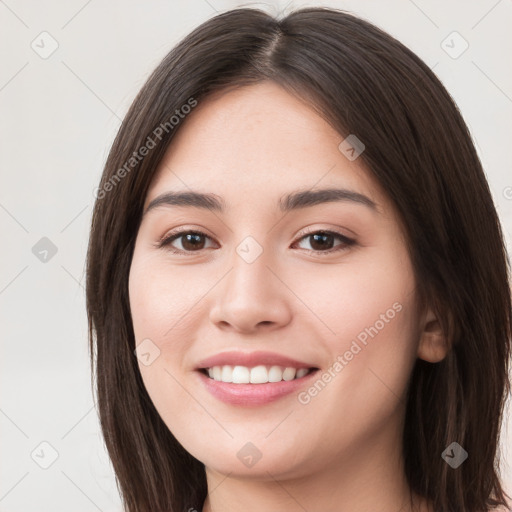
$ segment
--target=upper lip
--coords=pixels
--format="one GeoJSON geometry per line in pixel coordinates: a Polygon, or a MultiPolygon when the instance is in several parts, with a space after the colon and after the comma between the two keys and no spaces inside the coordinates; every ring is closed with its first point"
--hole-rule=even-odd
{"type": "Polygon", "coordinates": [[[285,367],[290,367],[298,369],[303,368],[316,368],[313,364],[296,360],[280,354],[263,351],[257,351],[248,353],[237,351],[228,351],[219,353],[205,359],[201,360],[198,364],[196,369],[202,369],[211,368],[215,366],[232,365],[236,365],[250,367],[254,367],[260,365],[273,365],[285,367]]]}

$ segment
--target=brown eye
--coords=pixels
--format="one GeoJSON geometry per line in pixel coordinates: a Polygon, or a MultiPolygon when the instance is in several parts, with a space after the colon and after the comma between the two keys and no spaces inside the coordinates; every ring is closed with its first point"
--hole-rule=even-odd
{"type": "Polygon", "coordinates": [[[196,231],[183,231],[181,232],[170,235],[160,242],[159,246],[169,248],[173,252],[194,252],[199,251],[205,248],[205,240],[210,238],[204,233],[196,231]],[[180,242],[181,248],[177,248],[171,244],[176,240],[180,242]]]}
{"type": "Polygon", "coordinates": [[[355,244],[355,240],[349,238],[339,233],[330,231],[316,231],[305,235],[299,240],[308,240],[310,243],[311,249],[306,249],[307,251],[319,254],[324,253],[328,254],[346,249],[355,244]],[[333,245],[336,239],[340,240],[341,244],[333,245]]]}

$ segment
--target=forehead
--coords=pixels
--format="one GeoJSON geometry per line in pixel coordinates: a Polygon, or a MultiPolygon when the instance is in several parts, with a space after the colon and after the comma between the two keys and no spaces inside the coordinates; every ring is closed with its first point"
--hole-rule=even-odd
{"type": "Polygon", "coordinates": [[[359,159],[351,161],[337,148],[344,138],[316,112],[313,107],[271,81],[219,92],[202,100],[181,124],[158,168],[147,195],[145,207],[158,195],[168,190],[184,191],[191,189],[209,192],[224,198],[228,203],[251,197],[263,198],[268,197],[275,201],[291,190],[336,187],[355,191],[370,197],[375,203],[385,205],[385,197],[375,181],[359,159]]]}

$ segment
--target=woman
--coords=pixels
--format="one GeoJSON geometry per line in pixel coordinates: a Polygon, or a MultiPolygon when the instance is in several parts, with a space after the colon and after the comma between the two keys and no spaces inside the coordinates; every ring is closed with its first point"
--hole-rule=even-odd
{"type": "Polygon", "coordinates": [[[335,9],[311,8],[297,11],[280,20],[254,9],[239,9],[216,16],[192,32],[164,58],[135,99],[112,146],[98,190],[88,253],[87,296],[91,346],[102,429],[127,511],[336,510],[365,511],[484,511],[507,505],[499,474],[499,430],[509,384],[511,305],[506,251],[491,195],[467,128],[454,102],[428,66],[402,44],[370,23],[335,9]]]}

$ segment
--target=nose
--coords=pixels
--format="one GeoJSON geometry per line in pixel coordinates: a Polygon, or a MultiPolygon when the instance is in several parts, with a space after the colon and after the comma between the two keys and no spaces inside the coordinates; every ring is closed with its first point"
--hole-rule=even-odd
{"type": "Polygon", "coordinates": [[[275,263],[264,251],[256,260],[250,263],[236,253],[232,260],[231,268],[216,288],[215,300],[210,313],[210,320],[219,328],[226,331],[230,330],[241,333],[252,333],[264,330],[274,330],[286,326],[291,320],[292,315],[290,302],[294,294],[286,287],[287,278],[275,263]]]}

